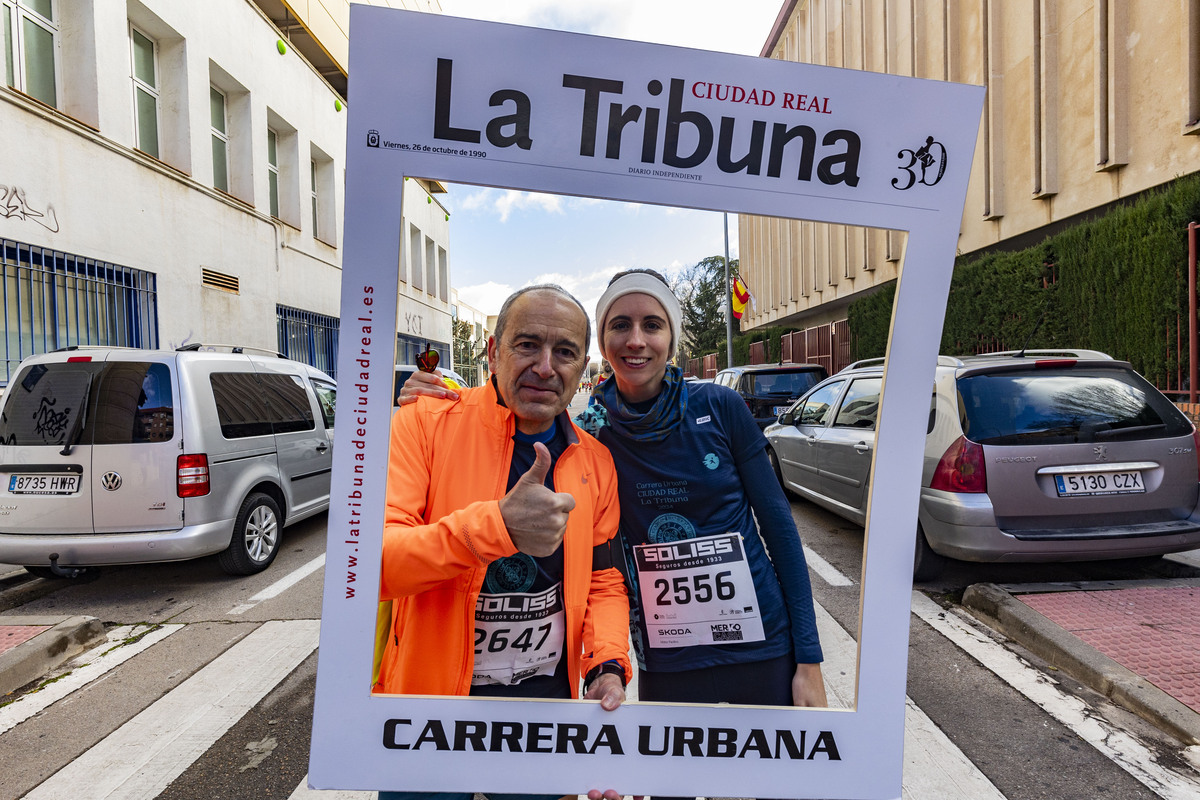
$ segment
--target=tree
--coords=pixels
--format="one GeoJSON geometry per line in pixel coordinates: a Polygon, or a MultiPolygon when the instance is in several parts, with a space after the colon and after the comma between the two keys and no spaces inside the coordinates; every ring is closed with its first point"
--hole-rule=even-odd
{"type": "MultiPolygon", "coordinates": [[[[719,364],[724,364],[726,359],[726,317],[728,302],[725,278],[725,260],[723,256],[710,256],[677,274],[672,287],[681,302],[683,335],[680,345],[680,362],[686,365],[687,359],[717,352],[719,364]]],[[[730,259],[730,280],[738,274],[738,259],[730,259]]],[[[735,324],[734,337],[740,336],[740,332],[735,324]]]]}
{"type": "Polygon", "coordinates": [[[475,366],[477,360],[474,353],[474,326],[465,320],[455,319],[452,324],[454,367],[457,371],[469,380],[475,380],[475,366]]]}

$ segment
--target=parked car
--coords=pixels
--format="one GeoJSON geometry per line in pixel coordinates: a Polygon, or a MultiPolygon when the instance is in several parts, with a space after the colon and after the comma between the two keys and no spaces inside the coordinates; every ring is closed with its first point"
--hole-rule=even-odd
{"type": "MultiPolygon", "coordinates": [[[[393,406],[397,405],[401,389],[407,380],[418,368],[414,365],[395,365],[395,372],[393,398],[393,406]]],[[[444,377],[455,382],[461,387],[471,386],[464,377],[452,369],[445,367],[437,367],[444,377]]]]}
{"type": "MultiPolygon", "coordinates": [[[[948,558],[981,562],[1076,561],[1154,556],[1200,547],[1200,512],[1197,508],[1200,441],[1190,420],[1126,363],[1094,351],[1030,351],[958,358],[940,356],[930,405],[916,540],[915,578],[926,581],[936,576],[948,558]]],[[[858,524],[864,524],[883,366],[880,360],[854,364],[817,385],[766,429],[770,457],[783,487],[858,524]]]]}
{"type": "Polygon", "coordinates": [[[71,577],[86,567],[185,560],[216,554],[227,573],[243,575],[265,570],[277,555],[283,527],[325,510],[329,503],[336,383],[326,373],[280,356],[206,351],[195,345],[175,351],[116,348],[71,348],[24,359],[0,406],[0,562],[23,565],[34,575],[71,577]]]}
{"type": "Polygon", "coordinates": [[[713,380],[714,383],[734,389],[746,402],[760,428],[766,428],[798,398],[819,382],[828,376],[828,372],[822,365],[802,363],[798,364],[771,364],[736,366],[719,371],[713,380]]]}

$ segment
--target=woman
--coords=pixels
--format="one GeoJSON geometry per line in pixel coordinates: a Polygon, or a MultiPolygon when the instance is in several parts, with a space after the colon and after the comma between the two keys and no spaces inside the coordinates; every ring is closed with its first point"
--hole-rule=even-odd
{"type": "Polygon", "coordinates": [[[680,368],[671,365],[682,329],[680,305],[663,277],[652,270],[632,270],[615,275],[598,303],[596,317],[601,353],[613,369],[613,380],[600,385],[598,405],[591,407],[580,424],[609,448],[618,471],[622,531],[631,564],[631,631],[639,666],[638,698],[649,701],[824,706],[827,700],[818,662],[822,660],[804,554],[788,503],[770,465],[763,436],[741,397],[724,386],[685,383],[680,368]]]}
{"type": "MultiPolygon", "coordinates": [[[[826,696],[819,665],[822,660],[805,558],[789,505],[770,465],[763,436],[741,397],[724,386],[685,383],[680,368],[671,365],[681,333],[681,309],[665,278],[651,270],[632,270],[615,275],[598,303],[596,317],[601,353],[612,369],[612,377],[593,390],[599,401],[582,413],[577,423],[609,448],[618,471],[622,534],[630,567],[631,634],[639,666],[638,698],[645,701],[826,706],[826,696]]],[[[424,376],[422,389],[407,384],[401,398],[421,393],[451,396],[430,386],[431,376],[424,376]]]]}

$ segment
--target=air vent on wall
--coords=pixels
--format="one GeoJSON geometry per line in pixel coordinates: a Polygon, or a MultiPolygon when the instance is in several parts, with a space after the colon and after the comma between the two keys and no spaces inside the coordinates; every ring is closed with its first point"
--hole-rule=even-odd
{"type": "Polygon", "coordinates": [[[226,274],[202,267],[202,282],[204,286],[218,289],[234,293],[239,293],[239,277],[226,274]]]}

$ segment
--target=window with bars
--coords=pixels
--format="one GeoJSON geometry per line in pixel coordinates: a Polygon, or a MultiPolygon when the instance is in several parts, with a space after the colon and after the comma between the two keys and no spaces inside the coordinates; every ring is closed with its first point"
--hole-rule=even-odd
{"type": "Polygon", "coordinates": [[[154,157],[159,158],[159,92],[157,43],[137,29],[131,26],[132,70],[134,101],[134,114],[136,145],[137,149],[154,157]]]}
{"type": "Polygon", "coordinates": [[[286,357],[316,367],[336,379],[339,318],[281,305],[277,305],[278,350],[286,357]]]}
{"type": "Polygon", "coordinates": [[[5,337],[5,359],[0,381],[6,385],[22,359],[28,356],[76,345],[99,345],[156,348],[158,344],[156,279],[154,273],[0,238],[0,265],[3,269],[2,295],[5,337]]]}
{"type": "Polygon", "coordinates": [[[51,106],[58,107],[59,65],[59,49],[61,44],[54,0],[1,0],[0,5],[0,25],[3,29],[4,60],[6,84],[51,106]]]}

